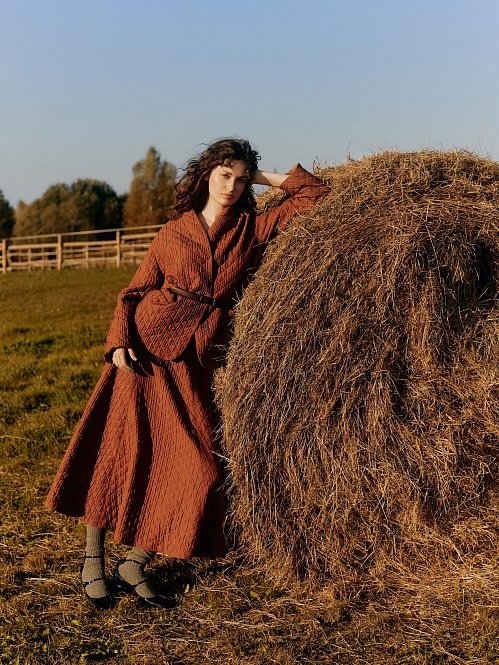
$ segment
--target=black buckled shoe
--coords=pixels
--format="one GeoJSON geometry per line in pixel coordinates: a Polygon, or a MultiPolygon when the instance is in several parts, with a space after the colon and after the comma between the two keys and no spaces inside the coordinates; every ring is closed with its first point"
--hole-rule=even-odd
{"type": "Polygon", "coordinates": [[[139,599],[144,606],[165,609],[172,609],[176,604],[175,599],[157,595],[150,597],[142,597],[137,591],[137,587],[148,581],[145,577],[135,584],[130,584],[120,575],[119,570],[120,565],[128,561],[133,561],[142,567],[142,563],[129,559],[122,559],[117,562],[114,572],[113,579],[115,587],[119,590],[129,594],[134,595],[139,599]]]}
{"type": "MultiPolygon", "coordinates": [[[[116,599],[114,595],[109,591],[105,596],[99,597],[93,597],[88,594],[87,587],[91,584],[98,581],[102,581],[107,582],[107,579],[104,577],[98,577],[93,579],[86,582],[82,581],[84,593],[87,599],[94,607],[100,611],[108,610],[113,608],[116,604],[116,599]]],[[[91,558],[100,558],[100,556],[89,556],[85,555],[84,559],[91,558]]]]}

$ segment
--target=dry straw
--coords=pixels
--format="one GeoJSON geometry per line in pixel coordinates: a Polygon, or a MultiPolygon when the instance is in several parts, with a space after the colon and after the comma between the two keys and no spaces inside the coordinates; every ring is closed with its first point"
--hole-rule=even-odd
{"type": "Polygon", "coordinates": [[[331,194],[307,214],[298,217],[268,249],[263,265],[241,299],[235,316],[235,331],[226,366],[216,377],[217,398],[224,424],[223,443],[228,460],[229,524],[246,557],[263,565],[275,580],[285,582],[305,578],[315,583],[334,580],[340,593],[350,594],[354,582],[387,579],[386,573],[408,565],[425,566],[443,556],[461,557],[497,542],[497,531],[485,517],[497,475],[499,445],[499,308],[499,165],[465,152],[426,151],[411,153],[384,152],[319,172],[332,187],[331,194]]]}

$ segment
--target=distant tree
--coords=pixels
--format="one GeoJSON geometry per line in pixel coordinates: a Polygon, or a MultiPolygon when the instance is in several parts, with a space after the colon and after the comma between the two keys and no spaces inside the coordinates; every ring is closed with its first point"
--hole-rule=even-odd
{"type": "Polygon", "coordinates": [[[124,207],[124,216],[123,227],[140,226],[162,224],[167,221],[170,210],[175,198],[174,184],[175,186],[176,167],[166,161],[162,161],[160,154],[154,147],[149,147],[145,159],[136,163],[133,168],[133,178],[127,200],[124,207]]]}
{"type": "Polygon", "coordinates": [[[0,189],[0,238],[11,237],[15,221],[14,210],[4,196],[3,192],[0,189]]]}
{"type": "Polygon", "coordinates": [[[70,230],[99,230],[120,227],[122,223],[123,210],[123,201],[107,183],[91,180],[77,180],[71,187],[71,196],[63,208],[66,219],[73,219],[75,226],[81,227],[70,230]]]}
{"type": "Polygon", "coordinates": [[[24,211],[28,206],[29,205],[24,202],[25,201],[19,200],[17,204],[16,209],[15,216],[16,220],[20,217],[21,217],[24,212],[24,211]]]}
{"type": "Polygon", "coordinates": [[[61,183],[50,186],[42,196],[28,205],[24,204],[18,207],[18,212],[13,234],[19,236],[107,229],[121,226],[123,215],[124,198],[119,196],[107,183],[88,179],[80,179],[69,185],[61,183]]]}

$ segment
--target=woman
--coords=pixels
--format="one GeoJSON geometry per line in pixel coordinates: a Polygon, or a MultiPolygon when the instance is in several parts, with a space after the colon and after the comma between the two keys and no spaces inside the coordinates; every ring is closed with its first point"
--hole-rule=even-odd
{"type": "Polygon", "coordinates": [[[231,303],[259,260],[264,245],[297,213],[307,209],[327,193],[328,188],[298,164],[288,175],[258,171],[259,155],[247,141],[229,138],[212,143],[199,157],[191,160],[177,186],[177,199],[171,220],[160,230],[128,288],[121,291],[106,343],[106,365],[70,444],[47,499],[47,507],[82,520],[88,526],[82,580],[87,597],[99,609],[111,608],[116,600],[105,578],[104,539],[106,529],[113,530],[115,541],[133,546],[127,558],[118,562],[114,575],[115,588],[137,595],[148,606],[168,607],[172,601],[159,595],[144,576],[143,568],[155,551],[186,559],[196,556],[220,557],[226,551],[223,536],[224,502],[220,464],[217,458],[210,381],[211,371],[220,365],[230,329],[231,303]],[[252,183],[281,187],[290,197],[278,207],[256,216],[252,183]]]}

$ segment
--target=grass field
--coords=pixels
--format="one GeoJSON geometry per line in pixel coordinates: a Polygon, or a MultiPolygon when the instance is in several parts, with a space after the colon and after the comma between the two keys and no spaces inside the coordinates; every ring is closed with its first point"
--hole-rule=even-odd
{"type": "MultiPolygon", "coordinates": [[[[168,579],[179,592],[179,605],[172,611],[144,610],[132,598],[123,598],[116,609],[100,614],[83,600],[79,582],[83,535],[81,524],[43,509],[43,500],[76,423],[102,367],[102,348],[117,292],[130,280],[132,269],[87,270],[0,275],[0,490],[1,494],[0,547],[0,663],[12,665],[108,663],[156,665],[233,664],[311,664],[342,663],[388,664],[499,663],[499,565],[496,550],[499,516],[489,516],[491,540],[490,553],[477,552],[471,559],[442,562],[442,569],[412,571],[368,601],[360,595],[349,604],[340,604],[329,591],[274,590],[257,571],[244,568],[234,559],[185,562],[157,556],[151,570],[158,583],[168,579]]],[[[109,570],[126,549],[109,542],[109,570]]]]}

